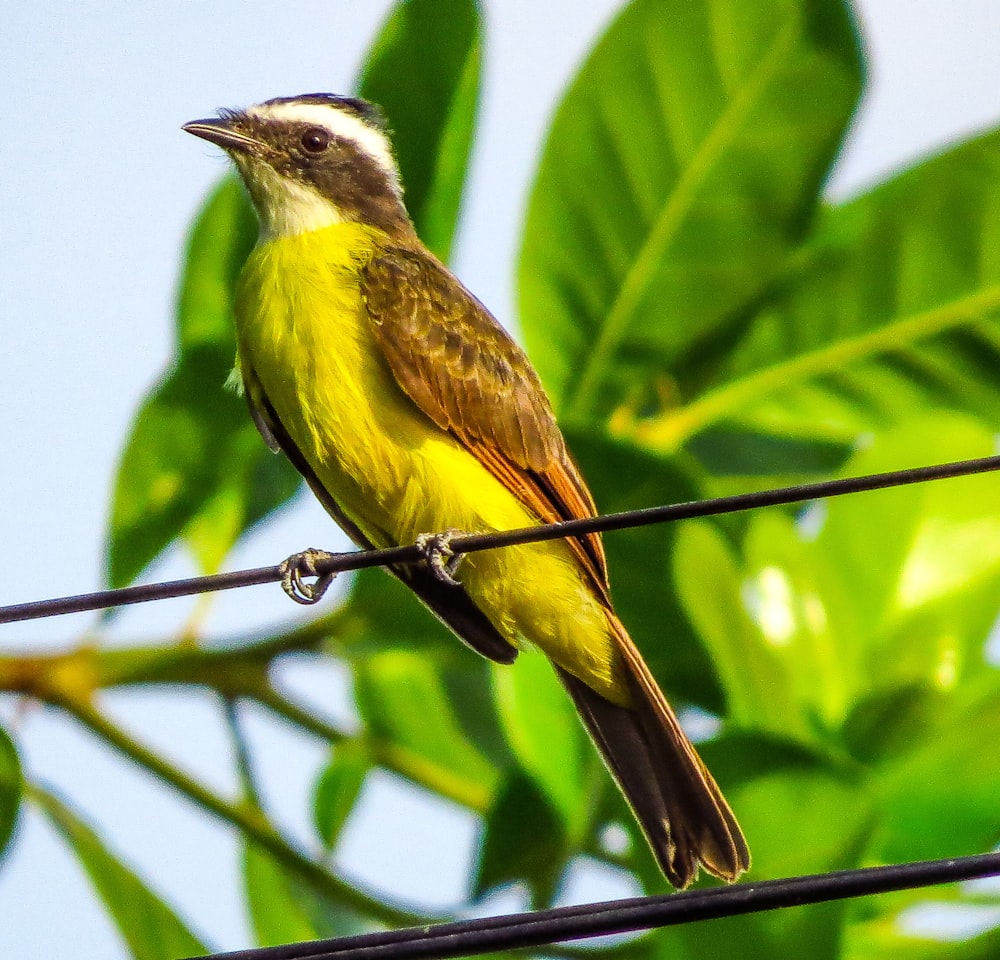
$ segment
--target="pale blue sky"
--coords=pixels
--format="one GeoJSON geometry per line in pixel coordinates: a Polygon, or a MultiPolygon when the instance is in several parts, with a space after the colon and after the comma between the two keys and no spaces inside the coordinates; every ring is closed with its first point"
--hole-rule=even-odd
{"type": "MultiPolygon", "coordinates": [[[[0,219],[4,241],[0,267],[0,408],[4,412],[6,464],[0,475],[0,604],[98,588],[110,478],[135,405],[165,367],[171,347],[171,307],[182,239],[194,209],[225,166],[215,150],[179,132],[180,124],[218,108],[311,90],[349,90],[361,54],[388,4],[382,2],[40,3],[5,9],[0,78],[5,113],[0,149],[0,219]]],[[[617,3],[500,0],[490,6],[484,112],[456,268],[468,285],[504,319],[510,316],[512,267],[523,200],[546,121],[561,88],[617,3]]],[[[874,61],[871,94],[832,188],[843,194],[930,148],[1000,119],[1000,5],[993,0],[863,0],[861,8],[874,61]]],[[[116,848],[143,871],[217,948],[234,949],[249,943],[233,882],[234,847],[228,835],[52,715],[1,704],[0,717],[14,725],[31,773],[54,783],[100,824],[116,848]]],[[[72,860],[38,817],[27,815],[12,857],[0,868],[0,956],[49,956],[72,945],[74,960],[114,960],[124,953],[72,860]]],[[[392,890],[443,908],[458,900],[473,837],[472,823],[454,813],[430,811],[406,791],[375,788],[372,804],[348,836],[342,861],[352,874],[376,885],[393,876],[392,890]],[[423,866],[446,855],[455,863],[428,883],[423,866]]],[[[150,695],[108,697],[109,710],[222,790],[232,784],[212,705],[203,698],[150,695]]],[[[294,830],[303,830],[303,797],[323,755],[313,747],[257,722],[267,783],[281,784],[273,803],[294,830]]],[[[264,566],[304,546],[336,543],[332,526],[319,508],[304,499],[264,535],[250,540],[234,559],[235,565],[264,566]]],[[[220,636],[288,616],[287,601],[272,587],[222,599],[211,623],[220,636]]],[[[75,617],[0,628],[0,650],[62,646],[80,637],[91,619],[75,617]]],[[[181,601],[131,611],[114,631],[121,642],[169,634],[190,607],[181,601]]],[[[346,712],[343,679],[335,672],[297,668],[288,679],[341,716],[346,712]]],[[[153,572],[157,578],[187,575],[183,557],[171,556],[153,572]]],[[[589,898],[626,891],[591,878],[578,889],[589,898]]]]}

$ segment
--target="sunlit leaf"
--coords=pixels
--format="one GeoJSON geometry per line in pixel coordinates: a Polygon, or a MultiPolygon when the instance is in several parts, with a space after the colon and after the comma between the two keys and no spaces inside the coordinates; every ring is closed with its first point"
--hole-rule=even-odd
{"type": "Polygon", "coordinates": [[[1000,423],[1000,322],[1000,132],[993,131],[930,159],[853,201],[827,210],[806,249],[771,301],[766,301],[719,383],[685,409],[645,428],[648,439],[690,434],[721,418],[730,418],[755,430],[851,440],[863,431],[880,429],[924,412],[947,408],[972,413],[995,429],[1000,423]]]}
{"type": "Polygon", "coordinates": [[[514,754],[527,773],[532,777],[561,816],[567,833],[576,834],[585,820],[587,793],[585,779],[587,772],[586,752],[592,749],[569,697],[558,681],[552,667],[544,656],[535,651],[527,651],[512,666],[494,668],[494,677],[497,702],[506,735],[514,754]]]}
{"type": "MultiPolygon", "coordinates": [[[[1000,606],[1000,531],[994,509],[996,478],[986,475],[833,499],[796,521],[783,510],[760,511],[747,522],[742,541],[742,556],[706,522],[683,525],[675,558],[677,581],[688,613],[713,653],[737,723],[807,739],[815,734],[817,721],[830,731],[852,717],[848,735],[871,757],[918,742],[917,716],[936,707],[918,691],[947,690],[963,677],[983,670],[983,648],[1000,606]],[[901,696],[914,711],[909,726],[876,722],[880,703],[902,705],[901,696]],[[852,712],[863,703],[867,714],[852,712]]],[[[943,414],[912,421],[884,435],[844,466],[847,474],[858,475],[989,454],[995,441],[975,420],[943,414]]]]}
{"type": "Polygon", "coordinates": [[[724,689],[728,717],[739,727],[805,737],[807,725],[794,695],[791,679],[779,653],[753,621],[743,603],[745,571],[740,561],[713,525],[707,522],[690,522],[682,525],[677,537],[677,547],[674,557],[674,573],[680,598],[712,655],[724,689]]]}
{"type": "Polygon", "coordinates": [[[525,339],[560,407],[573,418],[605,415],[622,402],[640,412],[690,396],[722,361],[748,318],[746,312],[784,267],[785,258],[806,233],[817,204],[821,184],[846,129],[861,88],[858,44],[848,7],[840,2],[805,3],[794,0],[728,0],[712,3],[683,0],[633,0],[601,39],[556,112],[531,198],[520,265],[520,298],[525,339]]]}
{"type": "Polygon", "coordinates": [[[133,957],[137,960],[171,960],[210,952],[161,898],[110,850],[95,832],[50,791],[33,785],[30,798],[43,812],[70,848],[87,875],[133,957]]]}
{"type": "Polygon", "coordinates": [[[349,740],[336,745],[331,760],[321,773],[315,787],[313,801],[313,819],[316,831],[326,849],[331,850],[335,845],[360,793],[366,776],[372,764],[368,751],[358,742],[349,740]]]}
{"type": "Polygon", "coordinates": [[[415,771],[425,767],[424,774],[414,780],[455,797],[479,798],[491,796],[497,782],[497,770],[466,730],[463,714],[490,709],[486,662],[469,657],[454,665],[446,666],[418,653],[400,649],[374,654],[353,663],[356,700],[361,717],[370,733],[392,747],[406,752],[415,771]]]}
{"type": "MultiPolygon", "coordinates": [[[[846,642],[863,653],[864,686],[880,687],[921,682],[946,690],[965,673],[981,668],[984,644],[1000,606],[1000,521],[995,510],[997,475],[987,474],[832,500],[826,507],[826,518],[812,548],[845,584],[835,602],[827,604],[827,615],[839,624],[838,656],[843,657],[846,642]]],[[[944,413],[913,419],[884,435],[845,466],[846,473],[862,474],[993,454],[995,445],[993,433],[967,417],[944,413]]]]}

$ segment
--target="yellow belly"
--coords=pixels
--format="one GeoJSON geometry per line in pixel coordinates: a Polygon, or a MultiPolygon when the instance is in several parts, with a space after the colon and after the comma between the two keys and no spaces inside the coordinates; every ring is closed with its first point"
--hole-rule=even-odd
{"type": "MultiPolygon", "coordinates": [[[[358,270],[372,251],[373,232],[358,225],[344,224],[263,244],[251,256],[241,278],[237,306],[237,330],[241,367],[254,373],[288,433],[333,498],[374,544],[385,546],[413,542],[419,534],[449,529],[477,532],[518,528],[537,522],[516,497],[452,436],[438,427],[400,390],[373,338],[358,285],[358,270]]],[[[506,638],[515,644],[526,638],[559,664],[614,701],[626,699],[616,667],[616,654],[606,615],[565,542],[553,541],[473,554],[464,559],[457,575],[471,596],[506,638]]]]}

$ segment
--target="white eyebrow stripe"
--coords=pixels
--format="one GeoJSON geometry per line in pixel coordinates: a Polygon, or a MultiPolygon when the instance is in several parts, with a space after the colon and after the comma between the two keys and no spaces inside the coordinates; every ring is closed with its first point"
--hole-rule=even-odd
{"type": "Polygon", "coordinates": [[[388,138],[380,131],[372,127],[356,116],[328,104],[287,102],[285,103],[261,104],[248,108],[247,113],[258,118],[290,122],[304,123],[324,128],[334,136],[352,141],[362,151],[376,161],[393,182],[398,182],[398,170],[388,138]]]}

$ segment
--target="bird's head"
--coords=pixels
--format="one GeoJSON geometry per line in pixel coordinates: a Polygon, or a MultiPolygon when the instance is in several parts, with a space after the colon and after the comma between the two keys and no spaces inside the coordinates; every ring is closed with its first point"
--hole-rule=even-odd
{"type": "Polygon", "coordinates": [[[363,100],[329,94],[313,94],[273,99],[244,110],[222,110],[217,118],[192,121],[182,129],[223,148],[232,158],[250,194],[267,238],[293,235],[344,222],[361,222],[393,234],[411,229],[403,203],[399,173],[383,117],[377,107],[363,100]]]}

